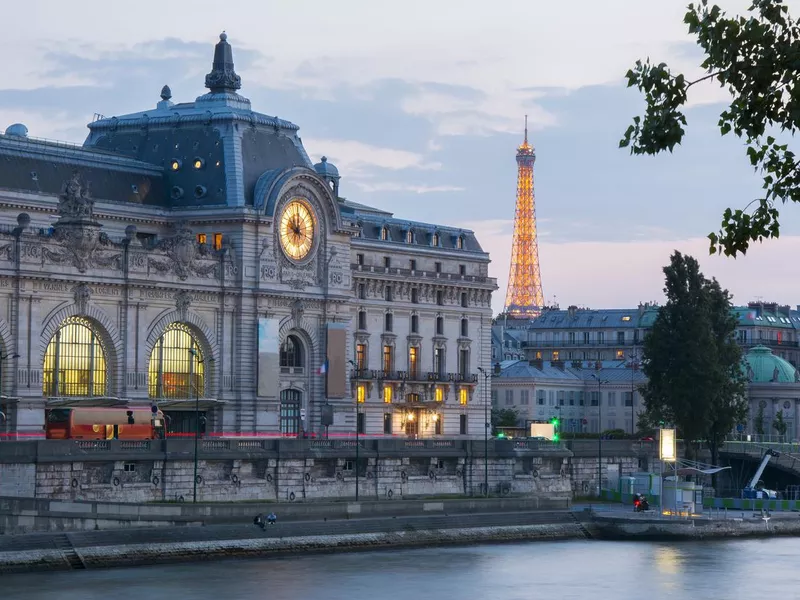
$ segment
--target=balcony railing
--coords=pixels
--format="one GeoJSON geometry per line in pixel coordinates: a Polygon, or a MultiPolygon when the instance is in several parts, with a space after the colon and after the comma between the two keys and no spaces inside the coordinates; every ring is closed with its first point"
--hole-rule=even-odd
{"type": "Polygon", "coordinates": [[[609,348],[616,347],[623,347],[640,346],[644,343],[640,340],[608,341],[592,341],[586,342],[582,340],[571,341],[567,340],[557,341],[550,340],[546,341],[521,341],[521,348],[530,348],[534,349],[541,348],[578,348],[582,347],[586,348],[599,347],[609,348]]]}
{"type": "Polygon", "coordinates": [[[360,369],[354,369],[351,374],[351,379],[365,381],[378,380],[391,382],[396,381],[426,382],[433,383],[448,383],[452,382],[466,384],[477,384],[478,380],[478,375],[469,373],[446,373],[428,372],[424,373],[419,371],[395,371],[360,369]]]}
{"type": "Polygon", "coordinates": [[[369,273],[393,275],[404,277],[416,277],[446,281],[459,282],[488,283],[494,283],[496,279],[488,277],[469,275],[463,275],[456,273],[444,273],[417,269],[415,270],[397,267],[388,267],[376,265],[360,265],[356,263],[350,265],[353,271],[367,274],[369,273]]]}

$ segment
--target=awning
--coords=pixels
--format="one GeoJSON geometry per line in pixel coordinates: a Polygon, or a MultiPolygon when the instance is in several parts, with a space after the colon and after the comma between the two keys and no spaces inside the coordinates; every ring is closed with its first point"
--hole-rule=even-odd
{"type": "Polygon", "coordinates": [[[678,475],[712,475],[732,467],[727,466],[725,467],[720,467],[701,469],[693,467],[682,467],[676,470],[678,475]]]}
{"type": "Polygon", "coordinates": [[[218,406],[225,404],[225,401],[211,398],[200,398],[198,402],[196,399],[151,399],[152,403],[158,406],[161,411],[170,410],[176,410],[193,411],[197,406],[201,410],[205,410],[212,409],[218,406]]]}
{"type": "Polygon", "coordinates": [[[47,399],[46,403],[47,407],[53,408],[60,407],[104,407],[127,406],[128,402],[119,398],[113,397],[52,397],[47,399]]]}

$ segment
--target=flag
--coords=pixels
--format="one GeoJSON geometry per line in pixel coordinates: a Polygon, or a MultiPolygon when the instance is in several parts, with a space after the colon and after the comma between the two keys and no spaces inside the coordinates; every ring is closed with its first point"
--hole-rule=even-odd
{"type": "Polygon", "coordinates": [[[326,358],[318,370],[318,374],[321,375],[327,373],[328,367],[328,359],[326,358]]]}

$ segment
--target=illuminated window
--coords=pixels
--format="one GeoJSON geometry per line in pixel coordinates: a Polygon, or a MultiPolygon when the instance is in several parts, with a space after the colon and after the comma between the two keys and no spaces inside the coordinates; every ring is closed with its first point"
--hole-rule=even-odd
{"type": "Polygon", "coordinates": [[[535,357],[537,360],[541,360],[542,358],[542,352],[540,351],[536,351],[535,356],[535,357]]]}
{"type": "Polygon", "coordinates": [[[560,355],[559,351],[553,351],[552,354],[552,360],[554,361],[558,361],[560,356],[560,355]]]}
{"type": "Polygon", "coordinates": [[[205,234],[198,234],[197,236],[197,240],[199,244],[206,244],[207,242],[207,235],[205,234]]]}
{"type": "Polygon", "coordinates": [[[281,434],[290,436],[299,434],[301,417],[300,413],[302,396],[300,391],[295,389],[286,389],[281,391],[280,396],[280,428],[281,434]]]}
{"type": "Polygon", "coordinates": [[[409,347],[409,374],[411,379],[414,380],[417,378],[418,368],[418,349],[415,347],[409,347]]]}
{"type": "Polygon", "coordinates": [[[393,362],[393,350],[392,346],[387,345],[383,347],[383,371],[388,372],[392,370],[393,362]]]}
{"type": "Polygon", "coordinates": [[[462,405],[466,405],[468,402],[468,390],[465,388],[461,388],[459,391],[459,403],[462,405]]]}
{"type": "Polygon", "coordinates": [[[193,398],[197,395],[201,397],[205,394],[204,366],[202,352],[194,335],[186,325],[179,323],[172,323],[166,329],[164,333],[158,340],[152,350],[149,363],[149,395],[153,398],[193,398]]]}
{"type": "Polygon", "coordinates": [[[366,398],[366,384],[361,383],[357,385],[357,403],[364,403],[366,398]]]}
{"type": "Polygon", "coordinates": [[[626,321],[624,322],[630,321],[631,317],[629,316],[623,316],[622,319],[622,321],[626,321]]]}
{"type": "Polygon", "coordinates": [[[181,167],[181,161],[177,159],[172,159],[170,163],[170,169],[174,171],[178,171],[181,167]]]}
{"type": "Polygon", "coordinates": [[[624,358],[624,351],[620,350],[617,350],[616,353],[616,359],[619,360],[623,360],[624,358]]]}
{"type": "Polygon", "coordinates": [[[435,389],[435,393],[434,398],[436,402],[443,402],[444,398],[444,391],[442,387],[438,386],[435,389]]]}
{"type": "Polygon", "coordinates": [[[384,386],[383,394],[385,404],[386,403],[391,403],[392,401],[392,395],[393,389],[391,385],[388,385],[384,386]]]}
{"type": "Polygon", "coordinates": [[[67,396],[105,396],[108,379],[105,352],[102,344],[91,322],[81,317],[70,317],[63,322],[49,343],[45,355],[43,370],[43,394],[48,397],[67,396]]]}
{"type": "Polygon", "coordinates": [[[196,157],[193,162],[193,166],[195,170],[199,170],[203,168],[205,166],[205,162],[202,158],[196,157]]]}
{"type": "Polygon", "coordinates": [[[223,235],[220,233],[214,233],[213,236],[213,246],[214,250],[221,250],[222,248],[223,235]]]}
{"type": "Polygon", "coordinates": [[[356,344],[356,367],[358,370],[362,370],[366,369],[366,344],[356,344]]]}
{"type": "Polygon", "coordinates": [[[286,336],[286,338],[280,349],[280,366],[290,368],[300,368],[304,366],[303,355],[303,346],[299,339],[293,335],[286,336]]]}

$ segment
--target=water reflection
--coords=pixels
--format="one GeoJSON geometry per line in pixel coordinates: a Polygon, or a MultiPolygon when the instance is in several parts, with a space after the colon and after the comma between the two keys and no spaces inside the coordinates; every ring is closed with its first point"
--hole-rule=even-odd
{"type": "Polygon", "coordinates": [[[662,543],[548,542],[400,551],[365,552],[278,559],[237,560],[113,570],[1,576],[2,600],[52,597],[61,600],[129,600],[173,600],[304,599],[347,600],[424,600],[428,598],[448,600],[613,599],[644,595],[649,600],[780,596],[790,598],[800,583],[800,575],[795,570],[799,543],[793,539],[696,543],[662,543]]]}

